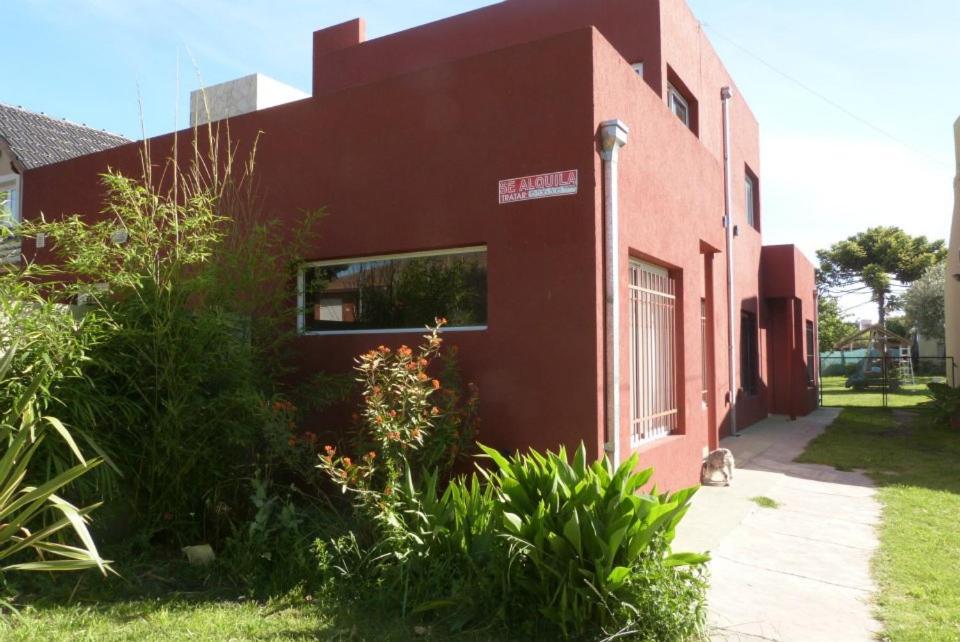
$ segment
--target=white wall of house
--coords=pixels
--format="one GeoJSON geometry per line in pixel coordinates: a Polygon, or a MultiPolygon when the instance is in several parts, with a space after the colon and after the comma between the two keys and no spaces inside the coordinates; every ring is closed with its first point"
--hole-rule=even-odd
{"type": "Polygon", "coordinates": [[[945,291],[946,352],[948,356],[952,356],[954,364],[959,368],[956,372],[958,385],[960,382],[960,118],[954,126],[957,167],[957,176],[954,181],[955,201],[946,270],[945,291]]]}
{"type": "MultiPolygon", "coordinates": [[[[11,226],[20,220],[20,204],[22,200],[22,193],[20,176],[14,169],[12,154],[4,141],[0,138],[0,225],[11,226]]],[[[19,241],[0,234],[0,264],[19,261],[20,253],[20,245],[19,241]]]]}
{"type": "Polygon", "coordinates": [[[298,89],[280,82],[262,74],[257,73],[191,92],[190,101],[191,127],[307,98],[308,94],[298,89]]]}

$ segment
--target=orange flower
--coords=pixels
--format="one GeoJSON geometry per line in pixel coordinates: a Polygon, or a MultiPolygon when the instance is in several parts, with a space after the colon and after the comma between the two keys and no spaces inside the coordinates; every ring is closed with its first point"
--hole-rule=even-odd
{"type": "Polygon", "coordinates": [[[392,487],[389,486],[384,489],[384,495],[389,496],[391,496],[393,492],[393,491],[392,487]]]}
{"type": "Polygon", "coordinates": [[[397,415],[397,414],[396,410],[390,410],[389,413],[390,417],[396,417],[397,415]]]}
{"type": "Polygon", "coordinates": [[[327,454],[332,456],[336,452],[336,448],[333,447],[329,445],[324,445],[324,449],[327,454]]]}
{"type": "Polygon", "coordinates": [[[391,431],[386,434],[388,440],[393,441],[398,441],[400,438],[400,433],[396,431],[391,431]]]}
{"type": "Polygon", "coordinates": [[[411,436],[415,439],[419,439],[421,432],[419,428],[414,428],[412,432],[411,431],[411,436]]]}
{"type": "Polygon", "coordinates": [[[379,345],[377,349],[381,354],[387,354],[391,352],[390,348],[383,345],[379,345]]]}
{"type": "Polygon", "coordinates": [[[418,376],[419,381],[424,382],[422,381],[426,381],[429,378],[427,374],[423,372],[420,372],[418,376]]]}
{"type": "Polygon", "coordinates": [[[374,451],[370,451],[367,456],[368,456],[369,459],[372,460],[376,458],[376,452],[374,451]]]}
{"type": "Polygon", "coordinates": [[[432,385],[435,390],[440,388],[440,384],[439,380],[435,379],[433,379],[431,383],[432,383],[432,385]]]}
{"type": "Polygon", "coordinates": [[[296,446],[297,442],[297,440],[296,436],[291,436],[288,440],[288,444],[291,448],[292,447],[296,446]]]}
{"type": "Polygon", "coordinates": [[[412,349],[403,344],[397,351],[398,355],[404,358],[408,357],[412,355],[412,349]]]}
{"type": "Polygon", "coordinates": [[[425,358],[420,358],[418,362],[418,363],[421,368],[425,368],[429,365],[429,361],[425,358]]]}
{"type": "Polygon", "coordinates": [[[439,408],[435,406],[434,405],[431,409],[430,414],[434,416],[438,415],[440,412],[439,408]]]}
{"type": "Polygon", "coordinates": [[[352,462],[350,458],[348,457],[344,457],[342,461],[343,461],[343,465],[347,468],[351,467],[352,466],[352,462]]]}

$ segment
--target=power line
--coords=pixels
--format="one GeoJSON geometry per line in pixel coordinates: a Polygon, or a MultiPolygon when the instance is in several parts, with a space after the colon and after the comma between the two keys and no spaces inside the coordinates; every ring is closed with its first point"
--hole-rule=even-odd
{"type": "Polygon", "coordinates": [[[853,119],[868,127],[912,152],[921,156],[938,165],[953,169],[951,164],[916,147],[853,112],[802,81],[781,70],[764,59],[718,31],[711,25],[707,23],[701,23],[703,27],[709,29],[713,34],[757,61],[782,77],[853,119]]]}

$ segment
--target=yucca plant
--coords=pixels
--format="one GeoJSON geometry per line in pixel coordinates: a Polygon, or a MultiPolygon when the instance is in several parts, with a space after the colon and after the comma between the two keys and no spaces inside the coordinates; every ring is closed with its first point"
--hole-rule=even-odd
{"type": "MultiPolygon", "coordinates": [[[[497,489],[505,536],[515,546],[515,573],[511,576],[521,593],[536,602],[541,615],[558,625],[565,635],[582,632],[598,624],[621,626],[615,614],[635,596],[634,581],[646,574],[645,566],[652,565],[669,575],[675,567],[702,564],[709,559],[707,555],[669,552],[677,525],[687,511],[696,486],[673,493],[641,492],[652,476],[652,469],[637,471],[638,457],[634,455],[615,468],[606,459],[588,464],[582,443],[569,462],[565,449],[544,454],[535,451],[507,458],[490,447],[480,446],[497,467],[485,475],[497,489]]],[[[675,578],[664,577],[668,584],[675,578]]]]}
{"type": "MultiPolygon", "coordinates": [[[[32,381],[0,415],[0,448],[4,448],[0,461],[0,571],[70,571],[97,568],[105,574],[111,570],[109,562],[102,559],[87,527],[88,516],[99,504],[78,508],[58,494],[60,490],[100,464],[100,459],[85,459],[64,425],[55,418],[42,415],[38,410],[36,396],[43,379],[42,374],[35,374],[32,381]],[[36,485],[28,482],[31,460],[47,433],[52,430],[69,445],[79,463],[36,485]],[[64,529],[72,529],[80,545],[71,545],[59,541],[64,529]],[[19,561],[32,550],[37,559],[19,561]]],[[[7,348],[0,358],[0,381],[5,377],[16,352],[15,345],[7,348]]]]}

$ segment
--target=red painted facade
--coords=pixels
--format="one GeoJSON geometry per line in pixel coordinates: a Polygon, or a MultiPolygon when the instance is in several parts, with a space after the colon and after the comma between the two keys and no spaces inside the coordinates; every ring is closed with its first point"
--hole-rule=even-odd
{"type": "MultiPolygon", "coordinates": [[[[682,0],[512,0],[365,43],[360,20],[315,33],[313,97],[230,119],[231,139],[249,144],[260,131],[257,165],[266,216],[292,222],[302,211],[324,207],[331,213],[307,259],[319,260],[481,245],[487,246],[487,328],[446,334],[448,342],[459,346],[466,377],[481,386],[482,441],[504,449],[585,444],[597,456],[605,443],[603,181],[596,135],[600,122],[618,118],[631,129],[619,163],[620,250],[619,283],[625,302],[630,257],[667,267],[678,285],[676,342],[680,423],[675,434],[641,446],[643,465],[656,466],[658,483],[670,487],[696,482],[703,450],[728,432],[721,88],[732,81],[682,0]],[[577,169],[580,185],[576,195],[498,204],[497,186],[502,179],[577,169]],[[666,107],[667,82],[686,93],[695,121],[689,129],[666,107]],[[700,298],[707,303],[708,403],[701,400],[700,298]],[[643,78],[630,66],[643,61],[643,78]]],[[[733,218],[740,231],[735,243],[737,305],[756,314],[760,384],[756,394],[738,396],[738,425],[746,426],[773,412],[801,415],[813,409],[817,397],[806,381],[804,326],[816,320],[812,265],[791,246],[762,247],[760,231],[746,224],[745,175],[747,166],[763,186],[756,120],[735,88],[731,106],[733,218]]],[[[103,195],[91,188],[107,166],[136,173],[139,164],[136,144],[31,171],[24,178],[24,215],[96,212],[103,195]]],[[[301,336],[298,366],[304,370],[349,370],[354,355],[378,344],[416,341],[416,333],[301,336]]],[[[629,357],[622,354],[622,442],[624,455],[630,452],[629,357]]],[[[171,136],[151,141],[155,159],[170,149],[171,136]]],[[[621,307],[622,346],[629,346],[627,305],[621,307]]]]}

